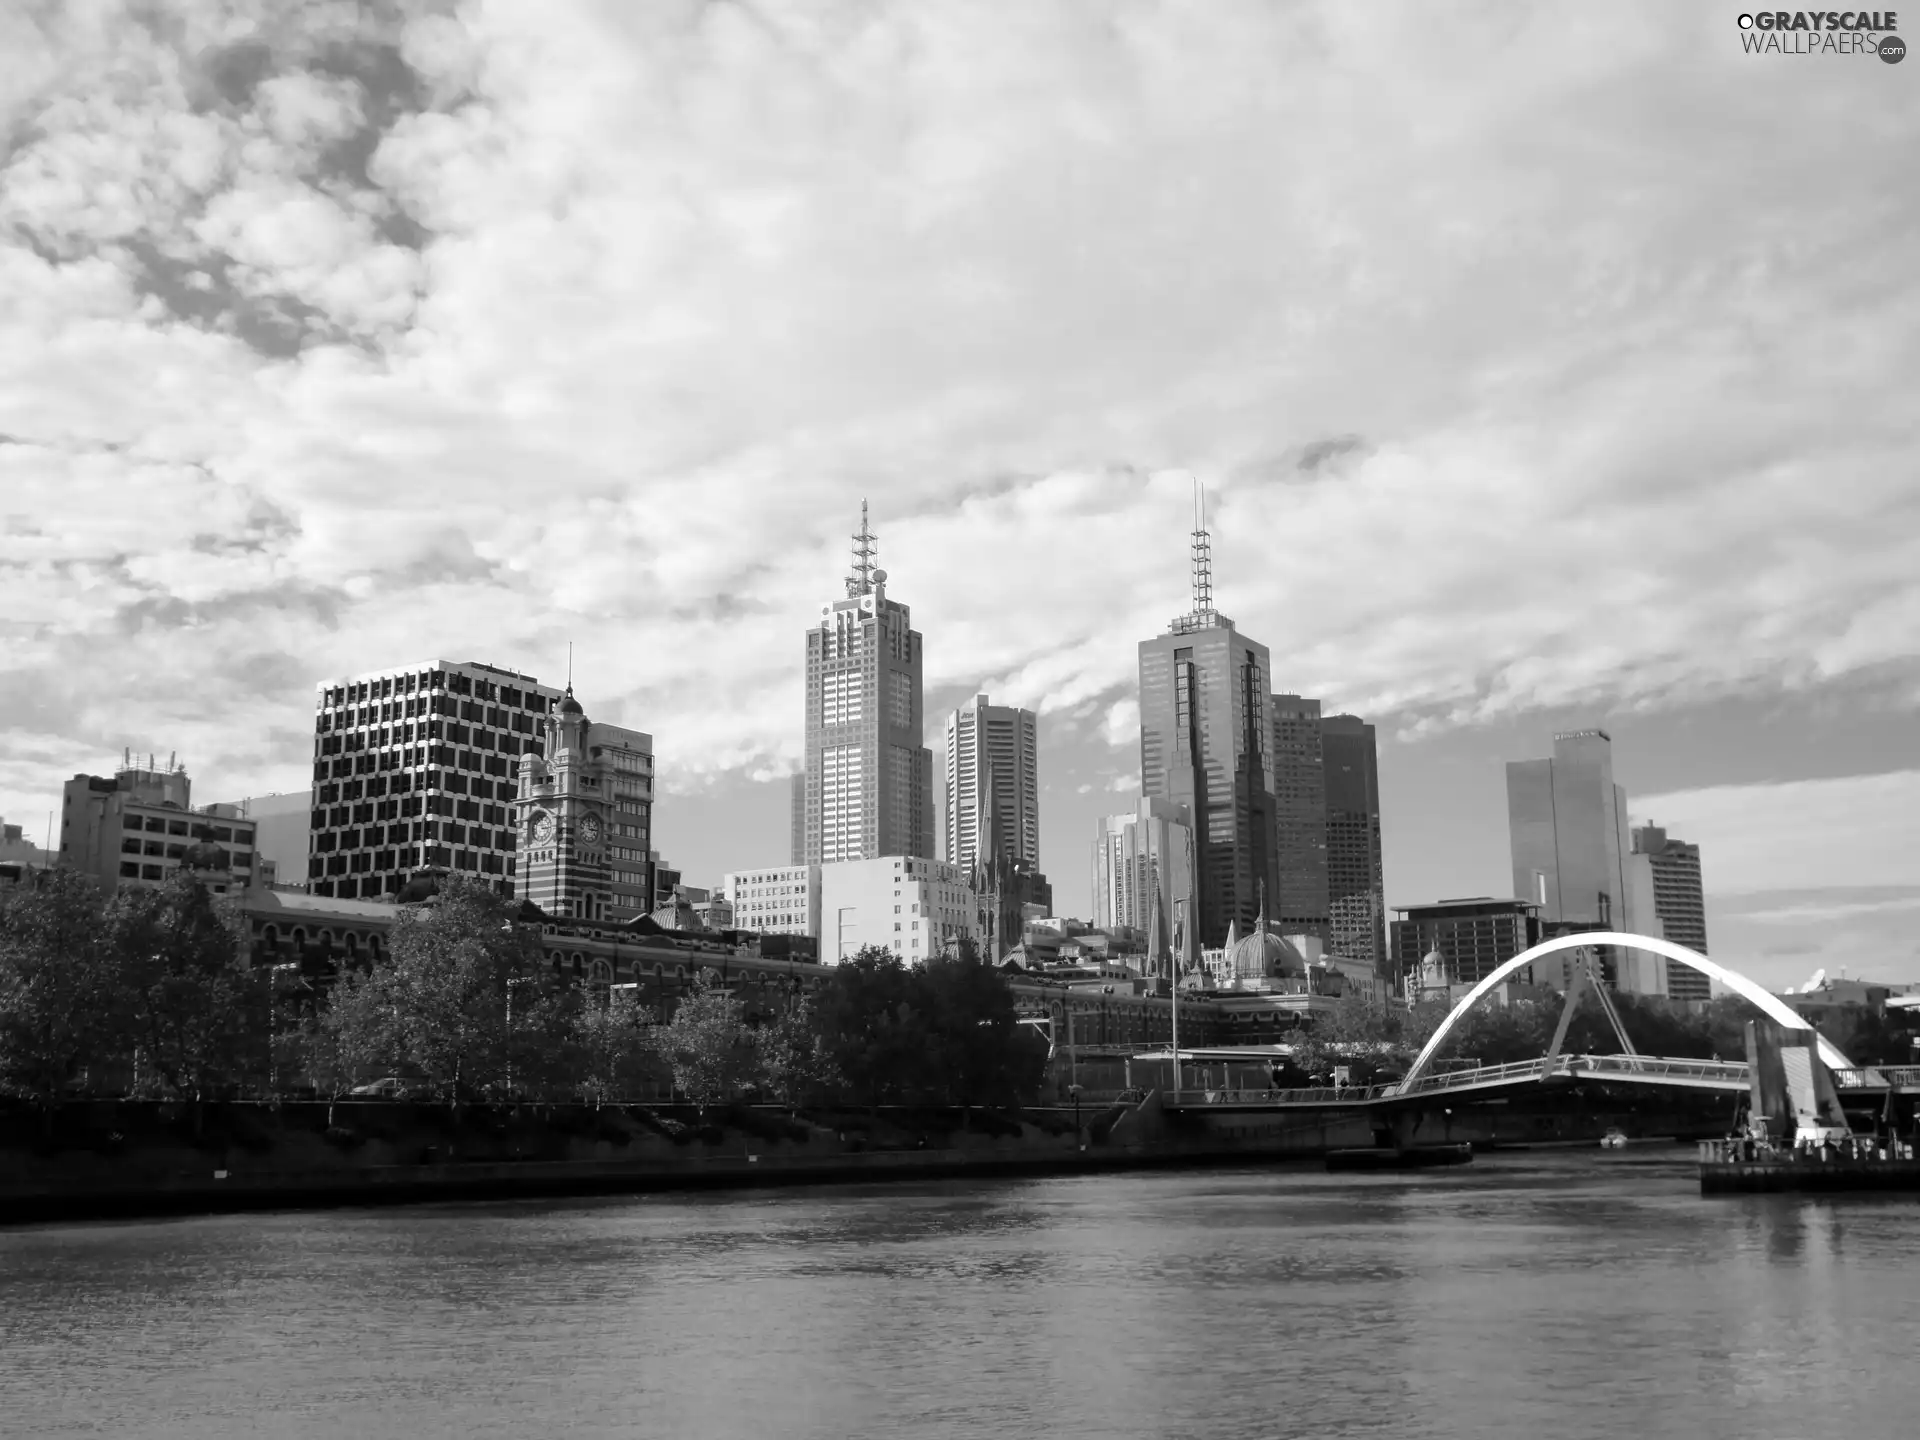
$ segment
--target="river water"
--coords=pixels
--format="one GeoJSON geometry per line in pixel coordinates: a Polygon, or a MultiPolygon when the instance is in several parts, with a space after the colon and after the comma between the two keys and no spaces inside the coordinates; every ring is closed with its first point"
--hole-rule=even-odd
{"type": "Polygon", "coordinates": [[[1403,1176],[1328,1176],[1310,1167],[944,1183],[44,1226],[0,1231],[0,1435],[190,1437],[796,1436],[1301,1437],[1887,1437],[1920,1435],[1920,1204],[1901,1198],[1700,1197],[1688,1147],[1496,1153],[1458,1170],[1403,1176]]]}

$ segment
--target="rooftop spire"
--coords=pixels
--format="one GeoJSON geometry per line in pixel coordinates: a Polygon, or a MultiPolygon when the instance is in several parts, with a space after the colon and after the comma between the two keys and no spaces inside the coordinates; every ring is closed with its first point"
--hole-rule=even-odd
{"type": "Polygon", "coordinates": [[[1193,610],[1196,615],[1208,615],[1212,613],[1210,536],[1206,526],[1204,486],[1195,480],[1195,528],[1192,534],[1192,570],[1193,610]]]}
{"type": "Polygon", "coordinates": [[[867,500],[863,499],[861,505],[861,523],[859,532],[853,536],[853,563],[847,583],[849,597],[871,593],[874,567],[873,558],[876,552],[875,538],[869,529],[867,500]]]}
{"type": "Polygon", "coordinates": [[[1194,488],[1195,527],[1191,535],[1192,607],[1187,614],[1176,618],[1170,625],[1171,633],[1182,634],[1215,627],[1232,628],[1233,622],[1216,612],[1212,595],[1210,534],[1206,523],[1204,487],[1196,478],[1194,488]]]}

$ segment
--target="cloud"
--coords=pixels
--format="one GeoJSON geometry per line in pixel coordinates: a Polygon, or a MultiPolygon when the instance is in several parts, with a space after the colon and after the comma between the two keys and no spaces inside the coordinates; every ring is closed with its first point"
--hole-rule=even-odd
{"type": "MultiPolygon", "coordinates": [[[[1639,798],[1631,805],[1635,822],[1655,821],[1676,838],[1700,845],[1704,887],[1717,896],[1859,887],[1906,887],[1914,883],[1914,857],[1920,854],[1920,769],[1879,774],[1759,785],[1723,786],[1639,798]]],[[[1867,908],[1886,908],[1877,900],[1867,908]]]]}
{"type": "Polygon", "coordinates": [[[1753,924],[1790,925],[1823,925],[1866,917],[1879,917],[1920,909],[1920,891],[1868,899],[1835,898],[1854,893],[1850,889],[1833,891],[1794,903],[1734,911],[1741,920],[1753,924]]]}
{"type": "MultiPolygon", "coordinates": [[[[1185,608],[1191,473],[1212,488],[1218,603],[1275,652],[1275,683],[1423,731],[1576,703],[1627,710],[1874,678],[1911,689],[1920,594],[1920,446],[1906,381],[1920,365],[1920,297],[1876,267],[1920,222],[1920,195],[1860,171],[1858,96],[1836,101],[1831,70],[1756,64],[1724,16],[1656,8],[1520,19],[1470,7],[1382,24],[1340,5],[1028,5],[987,20],[964,7],[832,5],[753,12],[732,5],[172,5],[166,27],[108,1],[0,21],[17,82],[0,93],[0,416],[0,494],[36,527],[0,533],[8,605],[0,686],[34,701],[0,776],[0,807],[31,812],[48,783],[20,757],[116,755],[122,743],[222,758],[232,789],[299,783],[276,727],[297,732],[318,679],[435,653],[552,674],[571,638],[596,715],[649,729],[675,778],[782,771],[800,747],[799,632],[836,591],[859,498],[870,498],[894,590],[926,633],[929,688],[982,685],[1120,748],[1133,743],[1134,644],[1185,608]]],[[[1920,96],[1897,86],[1873,100],[1875,144],[1892,154],[1920,139],[1920,96]]],[[[1732,868],[1743,841],[1729,833],[1707,863],[1732,868]]]]}

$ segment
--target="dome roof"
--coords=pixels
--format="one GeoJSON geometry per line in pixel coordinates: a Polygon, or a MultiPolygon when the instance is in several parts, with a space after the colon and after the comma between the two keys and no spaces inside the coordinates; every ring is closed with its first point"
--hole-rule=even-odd
{"type": "Polygon", "coordinates": [[[1227,972],[1237,977],[1270,978],[1288,976],[1304,976],[1307,972],[1306,962],[1295,947],[1282,937],[1260,927],[1234,943],[1226,952],[1227,972]]]}
{"type": "Polygon", "coordinates": [[[663,930],[685,933],[706,933],[710,928],[702,922],[689,903],[682,898],[670,904],[653,909],[648,918],[663,930]]]}
{"type": "Polygon", "coordinates": [[[582,715],[584,710],[575,698],[570,685],[557,705],[557,712],[562,715],[575,716],[582,715]]]}

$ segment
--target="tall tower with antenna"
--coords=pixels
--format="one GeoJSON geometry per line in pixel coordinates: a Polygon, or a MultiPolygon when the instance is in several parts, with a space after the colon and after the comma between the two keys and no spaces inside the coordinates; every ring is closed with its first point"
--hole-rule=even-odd
{"type": "Polygon", "coordinates": [[[1165,633],[1139,643],[1142,795],[1186,808],[1195,836],[1193,863],[1199,945],[1219,947],[1232,923],[1245,933],[1258,919],[1261,893],[1280,895],[1274,790],[1272,786],[1271,665],[1267,647],[1239,633],[1234,622],[1215,609],[1210,536],[1203,489],[1196,482],[1190,551],[1191,609],[1171,621],[1165,633]]]}
{"type": "Polygon", "coordinates": [[[794,780],[791,863],[811,865],[892,855],[933,856],[932,753],[924,744],[922,635],[912,628],[909,607],[887,596],[888,573],[876,563],[878,548],[864,500],[843,598],[824,603],[806,638],[805,768],[794,780]]]}

